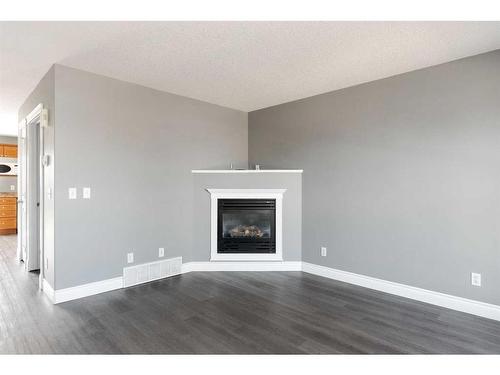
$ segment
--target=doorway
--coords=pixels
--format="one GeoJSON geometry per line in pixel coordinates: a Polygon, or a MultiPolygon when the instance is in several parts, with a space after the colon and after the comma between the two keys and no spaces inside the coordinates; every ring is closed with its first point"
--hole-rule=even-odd
{"type": "Polygon", "coordinates": [[[43,137],[43,130],[46,124],[47,112],[40,103],[19,125],[19,135],[18,139],[19,159],[18,189],[19,193],[18,204],[18,259],[23,262],[26,271],[30,272],[40,270],[39,281],[39,288],[42,289],[43,283],[43,261],[44,257],[43,250],[43,151],[44,144],[43,137]]]}

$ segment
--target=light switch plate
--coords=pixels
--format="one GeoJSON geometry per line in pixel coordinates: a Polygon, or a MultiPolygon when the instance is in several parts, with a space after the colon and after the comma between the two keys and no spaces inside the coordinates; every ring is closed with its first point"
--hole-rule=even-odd
{"type": "Polygon", "coordinates": [[[164,252],[164,248],[159,248],[159,251],[158,256],[161,257],[159,258],[164,257],[165,253],[164,252]]]}
{"type": "Polygon", "coordinates": [[[131,253],[127,253],[127,263],[133,263],[134,261],[134,254],[133,252],[131,253]]]}
{"type": "Polygon", "coordinates": [[[10,185],[10,189],[11,191],[15,191],[15,185],[10,185]]]}
{"type": "Polygon", "coordinates": [[[91,197],[91,188],[89,187],[84,187],[83,190],[83,199],[90,199],[91,197]]]}
{"type": "Polygon", "coordinates": [[[325,247],[321,247],[321,255],[322,257],[326,257],[327,255],[327,248],[325,247]]]}
{"type": "Polygon", "coordinates": [[[481,274],[477,273],[471,273],[471,284],[474,286],[481,286],[481,274]]]}
{"type": "Polygon", "coordinates": [[[77,189],[73,187],[71,189],[70,187],[68,191],[69,195],[69,199],[77,199],[77,189]]]}

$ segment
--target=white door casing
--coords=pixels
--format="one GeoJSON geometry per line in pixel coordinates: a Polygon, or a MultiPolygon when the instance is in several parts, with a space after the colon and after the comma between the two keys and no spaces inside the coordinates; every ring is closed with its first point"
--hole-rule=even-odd
{"type": "Polygon", "coordinates": [[[18,233],[17,256],[19,261],[26,261],[26,238],[27,234],[26,211],[25,197],[26,197],[26,143],[26,120],[24,119],[19,123],[18,136],[18,202],[17,200],[18,208],[18,214],[17,223],[18,233]]]}
{"type": "Polygon", "coordinates": [[[18,184],[19,198],[18,239],[19,244],[18,253],[18,258],[23,260],[28,271],[40,269],[40,290],[42,287],[44,274],[43,229],[44,222],[43,217],[43,200],[44,196],[43,181],[43,168],[42,157],[44,150],[44,141],[43,137],[44,129],[48,124],[48,112],[40,103],[19,125],[19,169],[18,184]]]}

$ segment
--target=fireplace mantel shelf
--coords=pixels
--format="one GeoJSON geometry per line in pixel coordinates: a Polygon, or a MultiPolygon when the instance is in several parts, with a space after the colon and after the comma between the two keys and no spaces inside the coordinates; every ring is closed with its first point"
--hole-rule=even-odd
{"type": "Polygon", "coordinates": [[[242,170],[235,169],[231,170],[193,170],[190,172],[199,174],[202,173],[303,173],[303,169],[284,169],[280,170],[274,169],[270,169],[252,170],[248,169],[242,170]]]}

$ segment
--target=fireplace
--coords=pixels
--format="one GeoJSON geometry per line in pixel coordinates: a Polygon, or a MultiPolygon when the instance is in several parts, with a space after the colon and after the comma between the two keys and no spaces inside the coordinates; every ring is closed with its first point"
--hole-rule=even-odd
{"type": "Polygon", "coordinates": [[[211,218],[210,222],[211,234],[210,244],[212,261],[226,260],[231,261],[282,261],[282,217],[283,195],[287,189],[211,189],[207,189],[211,196],[211,218]]]}
{"type": "Polygon", "coordinates": [[[237,254],[241,253],[245,254],[250,253],[276,253],[276,239],[275,235],[276,221],[276,199],[218,199],[217,253],[233,253],[237,254]]]}

